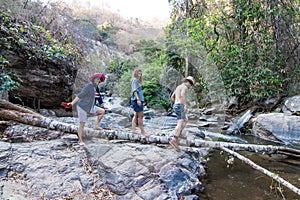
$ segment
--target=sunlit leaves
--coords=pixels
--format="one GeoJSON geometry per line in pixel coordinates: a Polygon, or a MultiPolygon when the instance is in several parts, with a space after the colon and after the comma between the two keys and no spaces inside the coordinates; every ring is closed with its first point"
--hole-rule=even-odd
{"type": "Polygon", "coordinates": [[[19,86],[19,85],[20,84],[13,80],[10,74],[3,71],[4,68],[9,64],[8,60],[7,60],[1,56],[0,59],[0,89],[0,93],[7,91],[10,91],[14,89],[19,86]]]}

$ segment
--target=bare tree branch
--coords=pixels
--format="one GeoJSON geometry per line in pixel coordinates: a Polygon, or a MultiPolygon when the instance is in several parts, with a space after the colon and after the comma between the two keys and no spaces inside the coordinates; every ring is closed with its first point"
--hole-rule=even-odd
{"type": "Polygon", "coordinates": [[[240,154],[233,151],[225,147],[220,147],[219,149],[224,151],[236,157],[245,163],[249,165],[253,168],[257,170],[270,177],[279,183],[285,186],[292,191],[300,196],[300,189],[299,189],[295,186],[283,179],[284,178],[279,177],[279,175],[271,172],[268,170],[258,165],[249,159],[240,154]]]}

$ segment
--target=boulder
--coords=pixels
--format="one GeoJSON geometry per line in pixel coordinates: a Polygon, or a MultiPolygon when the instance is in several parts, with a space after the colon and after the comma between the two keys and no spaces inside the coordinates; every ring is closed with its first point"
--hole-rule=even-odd
{"type": "Polygon", "coordinates": [[[285,113],[290,114],[296,114],[300,112],[300,95],[298,96],[291,97],[286,100],[285,101],[282,107],[282,111],[285,113]]]}
{"type": "Polygon", "coordinates": [[[289,115],[282,113],[270,113],[268,114],[261,114],[256,117],[253,121],[252,134],[260,138],[271,141],[276,142],[282,142],[288,144],[300,144],[300,117],[298,116],[289,115]]]}
{"type": "Polygon", "coordinates": [[[62,65],[46,64],[46,63],[38,65],[25,65],[26,61],[24,58],[24,63],[19,66],[11,66],[10,69],[14,76],[15,80],[21,85],[9,93],[9,101],[16,103],[20,103],[29,107],[34,108],[52,108],[59,107],[61,102],[72,96],[72,86],[75,80],[76,71],[72,71],[67,69],[71,66],[62,65]]]}

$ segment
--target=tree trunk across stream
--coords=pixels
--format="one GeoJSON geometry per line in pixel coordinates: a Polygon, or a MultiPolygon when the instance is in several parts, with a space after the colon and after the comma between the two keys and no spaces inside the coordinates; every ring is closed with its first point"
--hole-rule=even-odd
{"type": "MultiPolygon", "coordinates": [[[[0,105],[0,114],[2,117],[2,119],[16,121],[21,123],[40,127],[65,133],[77,134],[77,126],[72,124],[67,123],[63,123],[51,118],[45,117],[32,111],[1,100],[0,105]]],[[[280,152],[283,154],[291,153],[295,155],[300,155],[298,150],[285,147],[281,146],[261,145],[249,144],[241,144],[224,142],[216,141],[209,141],[198,138],[193,138],[186,141],[181,141],[181,145],[184,145],[182,153],[186,152],[189,154],[192,152],[198,152],[191,149],[196,148],[212,148],[224,150],[238,157],[235,153],[228,149],[248,151],[272,153],[280,152]]],[[[151,135],[147,137],[137,134],[132,134],[128,132],[112,130],[97,131],[89,128],[87,128],[86,132],[86,136],[96,138],[105,139],[113,141],[120,141],[127,142],[125,141],[138,142],[147,145],[152,144],[161,145],[165,148],[168,144],[169,136],[163,136],[151,135]]],[[[170,194],[173,195],[178,196],[178,191],[169,188],[169,193],[175,192],[175,194],[170,194]]],[[[299,190],[293,186],[289,188],[293,190],[299,195],[299,190]]],[[[283,185],[291,186],[289,184],[279,178],[283,185]]],[[[199,183],[191,187],[197,188],[200,191],[202,187],[196,186],[200,184],[199,183]]],[[[91,166],[88,165],[89,171],[93,171],[91,166]]],[[[270,176],[274,176],[273,178],[276,179],[275,174],[273,175],[271,172],[270,176]]],[[[175,169],[167,167],[170,171],[175,169]]],[[[111,188],[113,187],[109,187],[110,190],[115,190],[111,188]]],[[[200,174],[204,174],[203,170],[200,174]]],[[[185,195],[183,194],[179,193],[179,195],[185,195]]],[[[164,173],[161,177],[165,176],[164,173]]],[[[198,153],[199,156],[199,150],[198,153]]]]}

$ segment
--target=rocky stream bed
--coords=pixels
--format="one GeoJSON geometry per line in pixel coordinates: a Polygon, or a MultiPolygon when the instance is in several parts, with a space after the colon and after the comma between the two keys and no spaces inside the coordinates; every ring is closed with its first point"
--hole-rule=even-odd
{"type": "MultiPolygon", "coordinates": [[[[205,190],[203,182],[207,175],[206,165],[210,149],[185,146],[182,151],[177,151],[167,144],[147,144],[125,140],[115,139],[108,139],[90,136],[84,138],[86,145],[82,147],[78,145],[76,135],[23,124],[15,122],[9,122],[13,124],[3,130],[2,139],[0,143],[0,195],[1,199],[96,199],[187,199],[198,199],[200,193],[205,190]]],[[[153,111],[148,111],[145,119],[146,131],[148,135],[170,136],[176,124],[176,118],[171,115],[164,115],[158,114],[153,111]]],[[[125,132],[130,131],[130,109],[117,105],[111,109],[112,112],[105,114],[100,126],[107,129],[120,130],[125,132]]],[[[190,113],[190,121],[183,133],[189,138],[203,137],[207,140],[222,140],[241,143],[247,142],[239,137],[224,135],[220,133],[207,131],[205,135],[199,126],[198,113],[190,113]]],[[[218,113],[214,115],[210,114],[202,128],[209,130],[221,130],[226,124],[225,117],[218,113]]],[[[77,117],[56,117],[52,111],[44,110],[43,114],[62,122],[77,125],[77,117]]],[[[91,116],[86,126],[93,127],[95,117],[91,116]]]]}

